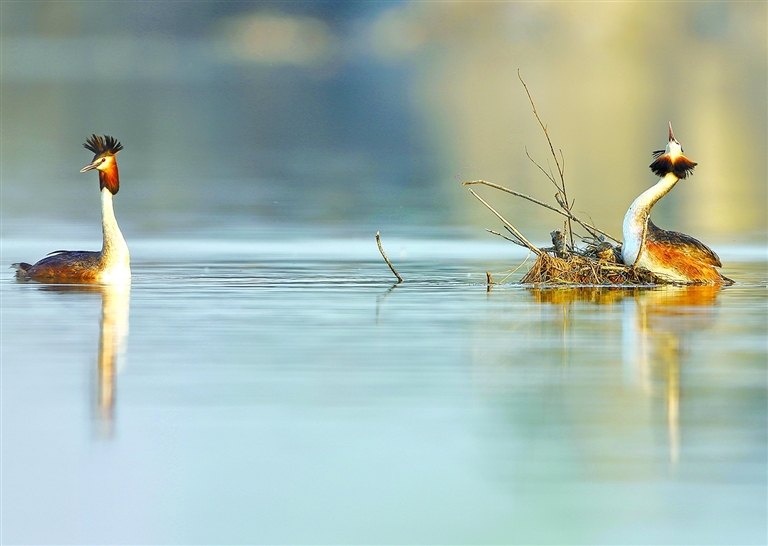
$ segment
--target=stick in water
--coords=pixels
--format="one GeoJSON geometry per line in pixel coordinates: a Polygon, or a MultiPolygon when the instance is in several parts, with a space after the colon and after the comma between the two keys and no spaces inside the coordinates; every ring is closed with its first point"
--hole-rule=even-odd
{"type": "Polygon", "coordinates": [[[393,273],[397,278],[399,283],[403,282],[402,277],[398,273],[388,258],[382,246],[380,239],[380,235],[378,230],[375,237],[380,252],[385,261],[393,273]]]}

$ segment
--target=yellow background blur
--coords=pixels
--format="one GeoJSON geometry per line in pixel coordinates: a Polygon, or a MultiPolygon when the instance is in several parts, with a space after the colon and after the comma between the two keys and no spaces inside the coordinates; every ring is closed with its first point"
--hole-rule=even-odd
{"type": "MultiPolygon", "coordinates": [[[[658,225],[725,242],[765,239],[767,218],[768,18],[766,2],[414,2],[392,3],[73,2],[2,2],[2,7],[2,136],[3,212],[7,216],[41,213],[44,200],[30,204],[39,182],[73,180],[73,188],[83,186],[75,171],[90,159],[78,146],[90,132],[114,134],[127,146],[120,158],[135,181],[123,202],[159,216],[172,209],[200,213],[218,199],[227,201],[220,210],[273,219],[288,216],[298,221],[398,223],[492,226],[495,221],[460,185],[462,180],[486,179],[553,202],[554,189],[524,154],[546,164],[550,154],[516,73],[520,69],[556,147],[563,152],[569,196],[576,199],[575,211],[619,236],[623,214],[633,198],[656,181],[648,168],[653,150],[664,148],[668,120],[689,157],[699,163],[693,177],[683,181],[653,211],[658,225]]],[[[539,240],[559,225],[559,218],[525,202],[481,188],[514,224],[539,240]]],[[[60,192],[49,204],[55,208],[62,201],[60,192]]]]}

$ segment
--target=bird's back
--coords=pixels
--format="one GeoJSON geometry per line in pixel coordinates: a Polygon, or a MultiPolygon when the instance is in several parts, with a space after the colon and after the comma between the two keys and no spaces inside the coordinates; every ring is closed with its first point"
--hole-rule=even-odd
{"type": "Polygon", "coordinates": [[[33,265],[23,263],[13,264],[18,278],[43,281],[74,282],[93,282],[98,276],[102,253],[97,251],[55,251],[33,265]]]}
{"type": "Polygon", "coordinates": [[[717,254],[704,244],[691,236],[679,232],[663,230],[652,223],[649,218],[645,238],[639,259],[636,265],[648,269],[661,276],[676,282],[718,284],[732,284],[731,280],[721,275],[715,268],[723,266],[717,254]]]}
{"type": "Polygon", "coordinates": [[[691,236],[678,232],[665,230],[657,227],[649,218],[647,228],[647,239],[653,242],[670,246],[683,253],[690,258],[715,267],[722,267],[722,264],[717,254],[703,243],[691,236]]]}

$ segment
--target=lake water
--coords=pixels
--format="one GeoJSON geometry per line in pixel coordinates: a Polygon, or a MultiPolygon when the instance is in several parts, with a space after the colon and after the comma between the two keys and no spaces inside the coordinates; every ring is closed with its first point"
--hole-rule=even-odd
{"type": "Polygon", "coordinates": [[[130,240],[134,278],[130,289],[21,284],[7,268],[12,261],[38,259],[61,243],[14,230],[2,240],[2,543],[370,543],[765,544],[768,538],[768,274],[764,247],[717,248],[736,286],[644,289],[585,288],[540,290],[511,285],[485,287],[485,270],[499,280],[524,257],[510,243],[439,233],[427,237],[381,234],[384,247],[406,282],[396,285],[373,240],[321,232],[274,233],[261,239],[217,236],[130,240]]]}

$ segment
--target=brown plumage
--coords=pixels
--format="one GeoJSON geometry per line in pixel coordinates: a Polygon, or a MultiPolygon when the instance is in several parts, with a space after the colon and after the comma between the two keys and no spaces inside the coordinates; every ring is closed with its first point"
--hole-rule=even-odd
{"type": "Polygon", "coordinates": [[[17,270],[17,277],[24,279],[30,279],[42,282],[81,282],[86,283],[97,282],[96,278],[100,270],[101,253],[97,251],[69,251],[59,250],[51,253],[33,265],[23,262],[13,265],[17,270]]]}
{"type": "Polygon", "coordinates": [[[674,276],[689,279],[689,282],[705,284],[733,284],[732,280],[721,275],[715,268],[723,266],[716,253],[695,238],[679,232],[664,230],[657,227],[649,218],[646,233],[645,241],[639,259],[646,269],[659,271],[663,270],[674,276]]]}

